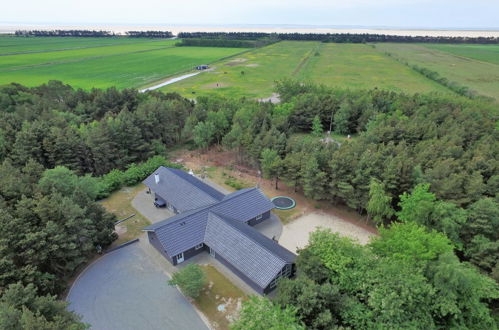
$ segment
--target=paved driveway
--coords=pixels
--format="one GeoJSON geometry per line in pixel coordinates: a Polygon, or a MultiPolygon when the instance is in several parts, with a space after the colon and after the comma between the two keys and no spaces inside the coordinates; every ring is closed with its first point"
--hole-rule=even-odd
{"type": "Polygon", "coordinates": [[[112,252],[102,257],[83,272],[72,287],[67,299],[70,303],[69,309],[74,311],[83,316],[83,321],[91,325],[91,329],[101,330],[111,330],[142,329],[146,330],[161,329],[189,330],[208,329],[193,307],[176,288],[167,285],[168,277],[162,264],[150,256],[140,242],[133,244],[112,252]]]}
{"type": "Polygon", "coordinates": [[[174,213],[166,208],[156,208],[153,203],[154,202],[154,198],[153,194],[147,194],[148,189],[146,188],[138,193],[134,198],[131,203],[134,208],[147,218],[153,223],[166,219],[174,215],[174,213]]]}

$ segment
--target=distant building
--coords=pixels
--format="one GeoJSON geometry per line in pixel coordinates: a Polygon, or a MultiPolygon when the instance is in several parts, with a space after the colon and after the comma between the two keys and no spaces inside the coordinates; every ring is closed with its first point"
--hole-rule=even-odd
{"type": "Polygon", "coordinates": [[[207,65],[200,65],[195,67],[197,68],[195,69],[200,70],[205,70],[209,68],[209,66],[207,65]]]}
{"type": "Polygon", "coordinates": [[[175,212],[175,216],[153,224],[145,228],[150,242],[160,253],[174,265],[178,264],[204,251],[222,263],[260,294],[267,294],[275,288],[279,278],[293,276],[295,271],[294,263],[296,255],[251,227],[269,218],[274,205],[258,188],[243,189],[227,195],[222,193],[186,172],[176,169],[160,167],[143,182],[154,192],[155,200],[175,212]]]}

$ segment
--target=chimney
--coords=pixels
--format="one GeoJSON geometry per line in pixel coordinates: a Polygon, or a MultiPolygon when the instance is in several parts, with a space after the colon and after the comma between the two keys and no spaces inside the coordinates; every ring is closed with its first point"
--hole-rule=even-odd
{"type": "Polygon", "coordinates": [[[160,177],[158,173],[157,173],[154,175],[155,179],[155,183],[158,184],[159,184],[160,181],[160,177]]]}

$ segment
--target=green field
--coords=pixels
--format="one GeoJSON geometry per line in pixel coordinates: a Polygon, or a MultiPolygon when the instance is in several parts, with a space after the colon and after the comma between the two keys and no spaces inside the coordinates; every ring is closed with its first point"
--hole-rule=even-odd
{"type": "Polygon", "coordinates": [[[429,80],[413,70],[393,60],[370,46],[361,44],[343,44],[329,43],[327,44],[322,44],[316,55],[312,56],[306,68],[302,71],[301,78],[305,80],[321,83],[331,86],[350,88],[368,89],[375,87],[400,92],[416,93],[423,92],[448,92],[448,89],[434,82],[429,80]]]}
{"type": "Polygon", "coordinates": [[[499,45],[398,44],[383,43],[374,45],[358,44],[338,44],[303,41],[286,41],[255,49],[204,47],[175,47],[176,40],[159,40],[140,38],[111,38],[11,37],[1,36],[0,41],[0,85],[15,82],[29,86],[36,86],[51,80],[59,80],[78,88],[104,88],[112,86],[119,88],[151,86],[170,77],[192,70],[195,65],[210,63],[213,69],[163,88],[162,91],[176,91],[185,96],[192,97],[214,93],[236,97],[265,98],[272,95],[275,81],[285,78],[290,78],[337,87],[354,89],[377,88],[410,93],[433,92],[452,93],[449,89],[423,76],[401,62],[418,65],[437,72],[449,80],[471,88],[480,94],[499,99],[499,45]]]}
{"type": "MultiPolygon", "coordinates": [[[[417,65],[437,72],[448,80],[470,88],[482,95],[488,96],[499,100],[499,65],[484,61],[485,57],[491,57],[478,50],[486,46],[478,46],[476,52],[472,51],[474,45],[458,45],[454,46],[444,45],[401,44],[385,43],[376,44],[376,48],[383,52],[387,52],[398,58],[408,62],[411,65],[417,65]],[[481,60],[474,59],[471,55],[464,57],[463,55],[457,56],[449,52],[449,48],[454,51],[466,49],[467,52],[472,53],[474,57],[480,57],[481,60]],[[439,46],[443,46],[442,50],[438,50],[439,46]]],[[[493,46],[489,49],[498,49],[499,46],[493,46]]]]}
{"type": "Polygon", "coordinates": [[[203,73],[199,75],[162,88],[163,91],[176,91],[186,96],[205,95],[214,92],[224,95],[239,97],[243,96],[262,98],[271,96],[275,81],[284,78],[294,78],[334,86],[349,88],[380,88],[411,93],[422,92],[450,92],[448,89],[424,77],[402,64],[367,45],[353,44],[324,44],[317,42],[286,41],[248,52],[241,56],[218,64],[213,71],[203,73]]]}
{"type": "Polygon", "coordinates": [[[161,90],[166,91],[176,91],[184,95],[192,96],[193,91],[196,96],[209,94],[215,92],[231,96],[240,97],[244,96],[251,97],[266,97],[272,94],[273,85],[275,80],[293,76],[300,64],[319,43],[317,42],[282,42],[268,46],[253,50],[240,56],[223,62],[216,65],[213,71],[205,72],[199,75],[165,87],[161,90]]]}
{"type": "Polygon", "coordinates": [[[120,39],[106,38],[68,38],[78,40],[66,40],[66,38],[58,38],[61,42],[57,42],[56,38],[19,38],[11,38],[1,37],[0,42],[0,48],[4,54],[14,52],[18,54],[0,56],[0,85],[15,82],[30,86],[40,85],[50,80],[60,80],[75,87],[86,88],[103,88],[113,86],[120,88],[131,87],[141,87],[169,76],[192,69],[196,65],[213,62],[239,53],[245,50],[240,48],[182,47],[174,47],[175,40],[160,40],[124,38],[120,39]],[[112,44],[105,45],[104,40],[112,44]],[[48,44],[43,44],[46,39],[48,44]]]}
{"type": "Polygon", "coordinates": [[[0,55],[17,54],[22,53],[51,51],[106,46],[133,43],[146,42],[150,42],[152,39],[116,38],[103,38],[51,37],[24,37],[0,36],[0,55]]]}
{"type": "Polygon", "coordinates": [[[105,57],[115,55],[121,55],[167,48],[175,46],[173,41],[166,41],[159,42],[155,41],[102,47],[93,47],[60,51],[48,51],[36,53],[27,53],[15,55],[6,55],[0,57],[0,69],[2,72],[19,70],[28,67],[35,67],[41,65],[59,64],[71,62],[78,62],[96,58],[105,57]]]}
{"type": "Polygon", "coordinates": [[[488,62],[499,65],[499,45],[489,45],[467,44],[427,44],[423,46],[428,48],[446,52],[453,54],[457,56],[465,57],[473,59],[480,61],[488,62]]]}

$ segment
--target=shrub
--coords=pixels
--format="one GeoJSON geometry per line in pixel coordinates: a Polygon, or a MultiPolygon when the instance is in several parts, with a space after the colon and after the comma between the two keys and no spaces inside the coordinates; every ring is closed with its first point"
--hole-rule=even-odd
{"type": "Polygon", "coordinates": [[[183,293],[189,297],[193,298],[197,298],[200,294],[202,289],[206,283],[206,276],[204,272],[200,266],[196,264],[191,264],[177,272],[173,274],[172,279],[167,283],[170,285],[178,285],[183,293]]]}
{"type": "Polygon", "coordinates": [[[250,187],[248,185],[238,180],[232,176],[228,175],[230,176],[223,182],[227,185],[237,190],[238,190],[250,187]]]}
{"type": "Polygon", "coordinates": [[[181,168],[182,166],[168,161],[162,156],[155,156],[142,163],[136,164],[134,163],[129,166],[127,170],[123,171],[115,169],[100,178],[98,198],[104,198],[110,195],[114,191],[118,190],[123,186],[129,186],[134,185],[143,180],[159,167],[164,166],[177,168],[181,168]]]}

